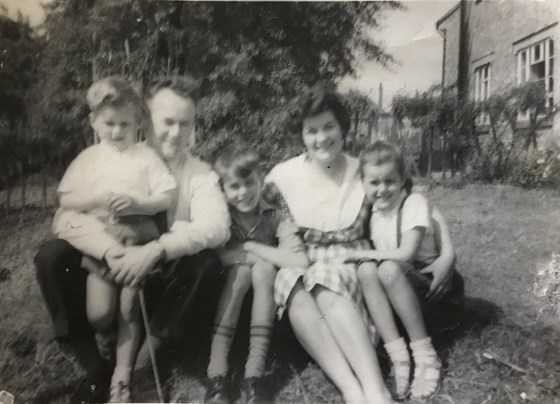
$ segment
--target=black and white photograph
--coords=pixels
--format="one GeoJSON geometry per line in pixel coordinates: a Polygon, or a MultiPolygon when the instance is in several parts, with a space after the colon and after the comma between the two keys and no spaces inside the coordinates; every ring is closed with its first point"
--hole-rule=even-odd
{"type": "Polygon", "coordinates": [[[143,0],[0,0],[0,404],[123,403],[288,404],[445,404],[560,403],[560,71],[555,61],[560,41],[560,2],[556,0],[220,1],[143,0]]]}

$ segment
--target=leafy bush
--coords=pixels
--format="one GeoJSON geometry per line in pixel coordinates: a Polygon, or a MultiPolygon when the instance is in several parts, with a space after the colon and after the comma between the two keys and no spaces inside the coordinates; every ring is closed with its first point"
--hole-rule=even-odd
{"type": "Polygon", "coordinates": [[[560,186],[560,148],[556,147],[552,147],[545,150],[540,150],[526,151],[521,153],[517,152],[512,153],[512,157],[504,165],[504,162],[498,162],[498,155],[490,150],[485,150],[473,156],[469,163],[468,178],[473,181],[486,183],[499,182],[526,188],[535,188],[560,186]]]}
{"type": "Polygon", "coordinates": [[[523,159],[518,159],[512,162],[512,167],[507,179],[507,183],[527,188],[554,187],[560,185],[560,148],[556,147],[551,149],[535,151],[523,159]]]}

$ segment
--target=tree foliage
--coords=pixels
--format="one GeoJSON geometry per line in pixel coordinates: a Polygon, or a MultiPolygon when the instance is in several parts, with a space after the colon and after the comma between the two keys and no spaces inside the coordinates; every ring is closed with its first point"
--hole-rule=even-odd
{"type": "Polygon", "coordinates": [[[155,76],[165,74],[188,74],[199,81],[201,93],[197,136],[200,152],[207,157],[226,142],[243,140],[263,151],[274,161],[284,158],[293,148],[285,123],[287,116],[286,103],[304,86],[320,82],[333,83],[341,77],[355,73],[355,61],[359,57],[385,64],[392,60],[372,37],[371,30],[377,28],[383,12],[400,7],[396,2],[345,2],[323,3],[273,2],[260,3],[176,2],[134,0],[112,1],[55,0],[48,5],[44,26],[45,44],[35,90],[40,97],[34,105],[36,129],[43,131],[53,145],[63,145],[70,152],[91,142],[91,134],[87,127],[84,92],[93,79],[110,74],[124,74],[143,84],[155,76]]]}

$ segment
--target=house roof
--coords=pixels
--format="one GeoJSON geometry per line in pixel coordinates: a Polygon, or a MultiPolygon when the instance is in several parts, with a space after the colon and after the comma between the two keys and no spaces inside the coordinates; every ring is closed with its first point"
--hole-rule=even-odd
{"type": "Polygon", "coordinates": [[[456,11],[459,9],[461,3],[460,1],[443,16],[436,22],[436,29],[439,29],[439,25],[449,17],[456,11]]]}

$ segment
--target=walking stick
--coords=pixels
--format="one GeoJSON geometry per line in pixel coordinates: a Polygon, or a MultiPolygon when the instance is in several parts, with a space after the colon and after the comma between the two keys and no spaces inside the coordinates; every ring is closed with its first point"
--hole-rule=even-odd
{"type": "Polygon", "coordinates": [[[140,289],[139,293],[139,297],[140,303],[143,322],[146,334],[146,338],[148,345],[150,357],[156,385],[159,401],[160,403],[164,403],[163,393],[158,370],[156,361],[155,350],[152,341],[150,328],[146,306],[144,293],[144,289],[140,289]]]}

